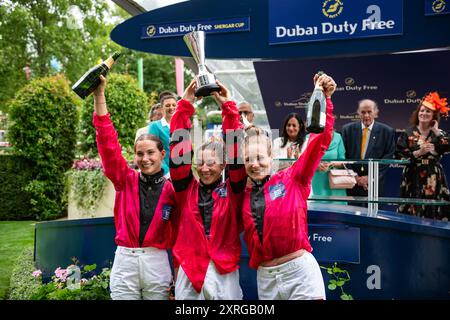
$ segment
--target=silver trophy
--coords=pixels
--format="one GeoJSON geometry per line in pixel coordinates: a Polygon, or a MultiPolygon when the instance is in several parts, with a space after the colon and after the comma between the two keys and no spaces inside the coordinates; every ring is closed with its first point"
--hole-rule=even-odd
{"type": "Polygon", "coordinates": [[[210,73],[207,69],[205,62],[205,31],[193,31],[183,36],[184,41],[198,66],[197,84],[197,88],[195,92],[195,96],[198,97],[208,96],[214,91],[220,91],[220,87],[216,84],[216,80],[214,74],[210,73]]]}

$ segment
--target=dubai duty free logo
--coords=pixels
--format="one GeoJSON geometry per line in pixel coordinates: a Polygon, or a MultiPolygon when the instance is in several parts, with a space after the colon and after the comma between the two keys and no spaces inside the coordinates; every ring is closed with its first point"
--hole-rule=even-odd
{"type": "Polygon", "coordinates": [[[406,93],[406,97],[409,98],[416,98],[417,94],[415,90],[408,90],[406,93]]]}
{"type": "Polygon", "coordinates": [[[351,86],[355,84],[355,80],[351,77],[346,77],[344,81],[346,85],[351,86]]]}
{"type": "Polygon", "coordinates": [[[445,8],[446,6],[446,2],[443,0],[435,0],[432,4],[432,8],[433,12],[437,13],[441,13],[445,8]]]}
{"type": "Polygon", "coordinates": [[[327,17],[332,19],[338,16],[342,13],[343,9],[343,2],[340,0],[325,0],[322,6],[322,13],[327,17]]]}
{"type": "Polygon", "coordinates": [[[153,25],[151,25],[147,27],[146,32],[149,37],[153,37],[155,35],[156,31],[156,27],[153,25]]]}

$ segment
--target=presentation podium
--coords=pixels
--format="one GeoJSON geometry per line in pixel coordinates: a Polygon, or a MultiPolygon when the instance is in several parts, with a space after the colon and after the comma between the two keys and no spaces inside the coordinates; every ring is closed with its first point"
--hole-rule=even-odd
{"type": "MultiPolygon", "coordinates": [[[[337,263],[338,267],[349,272],[351,280],[345,283],[344,290],[356,300],[399,299],[450,299],[450,223],[401,214],[391,211],[382,210],[375,206],[371,208],[352,206],[351,202],[365,202],[377,204],[398,204],[404,202],[431,205],[443,205],[449,203],[429,200],[376,197],[376,191],[374,198],[364,197],[313,197],[308,200],[308,233],[314,256],[322,267],[329,267],[337,263]],[[349,205],[315,202],[316,200],[325,201],[345,200],[349,205]]],[[[75,257],[83,264],[97,264],[98,270],[112,265],[116,246],[114,242],[115,230],[113,217],[44,222],[36,223],[35,236],[35,259],[38,268],[42,270],[44,279],[49,280],[57,266],[63,268],[72,263],[71,257],[75,257]]],[[[241,286],[246,300],[257,300],[256,270],[248,268],[249,255],[241,234],[242,251],[239,271],[241,286]]],[[[330,276],[325,269],[321,269],[325,283],[327,300],[340,300],[340,289],[328,290],[328,283],[330,276]]],[[[376,164],[371,173],[377,173],[376,164]]]]}
{"type": "MultiPolygon", "coordinates": [[[[355,203],[367,203],[367,212],[369,216],[377,216],[380,204],[389,205],[412,204],[416,205],[435,206],[450,205],[450,201],[412,198],[386,197],[379,197],[379,168],[381,164],[386,166],[393,165],[397,166],[409,164],[409,160],[381,159],[375,159],[335,160],[331,160],[327,159],[322,161],[327,163],[332,162],[347,165],[366,165],[368,169],[368,197],[358,196],[329,196],[311,195],[308,200],[311,201],[331,202],[342,201],[346,202],[350,204],[355,203]]],[[[277,158],[273,160],[282,163],[287,163],[291,165],[295,162],[295,159],[289,158],[277,158]]],[[[400,188],[400,182],[399,180],[398,188],[400,188]]],[[[286,167],[285,165],[280,167],[286,167]]]]}

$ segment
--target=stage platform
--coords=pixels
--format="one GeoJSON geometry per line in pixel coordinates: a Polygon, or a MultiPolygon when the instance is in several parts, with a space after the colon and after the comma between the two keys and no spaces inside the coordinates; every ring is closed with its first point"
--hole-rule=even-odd
{"type": "MultiPolygon", "coordinates": [[[[380,210],[376,217],[369,216],[366,209],[361,207],[314,203],[310,202],[308,212],[309,234],[314,255],[321,266],[329,266],[337,261],[339,267],[348,271],[351,278],[344,286],[345,292],[358,299],[450,299],[450,223],[428,220],[380,210]]],[[[35,257],[37,265],[43,272],[44,278],[49,279],[57,267],[65,267],[72,263],[71,258],[75,257],[83,264],[97,264],[99,271],[102,267],[110,266],[113,260],[115,248],[114,237],[115,233],[113,217],[45,222],[36,224],[35,243],[35,257]]],[[[257,299],[256,272],[248,267],[248,254],[244,241],[240,265],[240,279],[245,299],[257,299]]],[[[331,291],[327,289],[327,299],[339,299],[339,290],[331,291]]],[[[323,269],[322,271],[326,286],[330,275],[323,269]]]]}

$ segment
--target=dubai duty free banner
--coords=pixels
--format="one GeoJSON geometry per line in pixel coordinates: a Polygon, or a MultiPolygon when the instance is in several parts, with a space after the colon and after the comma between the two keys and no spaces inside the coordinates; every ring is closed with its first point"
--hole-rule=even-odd
{"type": "MultiPolygon", "coordinates": [[[[374,99],[378,104],[380,111],[378,120],[387,124],[398,130],[403,130],[409,126],[409,118],[423,96],[430,91],[437,91],[444,97],[450,98],[450,83],[447,78],[450,73],[450,50],[432,52],[394,54],[370,56],[318,59],[287,60],[283,61],[260,61],[254,62],[255,70],[270,126],[272,129],[281,127],[286,116],[292,112],[298,112],[305,120],[305,108],[313,89],[312,78],[317,71],[322,70],[333,77],[337,84],[337,89],[332,98],[336,118],[335,127],[339,132],[343,125],[352,121],[359,121],[356,111],[359,101],[363,99],[374,99]]],[[[450,121],[446,119],[441,119],[440,127],[448,131],[450,127],[450,121]]]]}
{"type": "Polygon", "coordinates": [[[323,41],[331,40],[401,35],[403,31],[403,0],[363,0],[353,1],[331,0],[269,0],[269,44],[276,45],[298,42],[323,41]]]}

